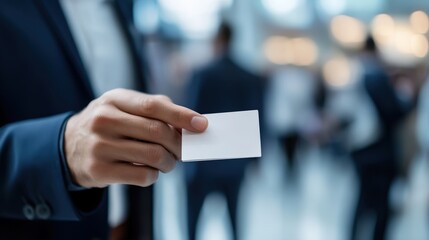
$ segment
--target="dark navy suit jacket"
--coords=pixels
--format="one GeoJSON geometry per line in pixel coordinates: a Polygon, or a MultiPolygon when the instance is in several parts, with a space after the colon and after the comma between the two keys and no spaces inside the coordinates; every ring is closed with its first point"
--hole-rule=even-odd
{"type": "Polygon", "coordinates": [[[399,124],[407,115],[412,110],[413,106],[412,101],[406,102],[399,98],[389,77],[377,61],[369,61],[367,64],[367,69],[364,78],[364,86],[373,104],[374,104],[381,127],[380,132],[380,137],[373,143],[352,153],[358,167],[363,168],[375,166],[385,168],[389,167],[394,169],[397,164],[399,151],[397,147],[396,131],[399,124]]]}
{"type": "MultiPolygon", "coordinates": [[[[247,71],[233,61],[229,55],[224,55],[212,64],[196,72],[193,76],[190,83],[188,95],[189,99],[189,107],[201,113],[212,113],[251,110],[259,110],[260,121],[263,115],[262,110],[265,79],[247,71]]],[[[245,166],[249,163],[249,159],[235,159],[230,161],[223,161],[201,162],[187,163],[185,167],[187,180],[192,180],[197,172],[199,176],[203,176],[207,178],[216,177],[239,179],[243,177],[245,166]]],[[[262,131],[265,124],[261,123],[262,131]]]]}
{"type": "MultiPolygon", "coordinates": [[[[93,189],[73,192],[68,190],[62,148],[62,136],[64,124],[71,114],[84,108],[94,98],[88,78],[60,6],[57,0],[1,0],[0,5],[0,239],[104,239],[108,238],[107,211],[107,199],[104,189],[93,189]]],[[[135,32],[132,28],[132,0],[120,0],[114,2],[119,18],[132,49],[136,72],[139,79],[140,89],[144,90],[144,77],[140,47],[135,32]]],[[[131,200],[138,206],[145,204],[135,196],[141,196],[141,192],[132,192],[131,200]]],[[[134,209],[131,213],[131,218],[139,218],[142,209],[134,209]]],[[[144,227],[139,227],[151,235],[151,222],[146,222],[144,227]]],[[[152,200],[148,199],[147,204],[151,204],[152,200]]]]}

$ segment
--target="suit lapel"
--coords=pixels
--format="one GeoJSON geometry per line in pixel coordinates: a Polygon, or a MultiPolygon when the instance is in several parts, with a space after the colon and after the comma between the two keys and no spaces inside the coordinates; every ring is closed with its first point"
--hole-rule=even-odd
{"type": "Polygon", "coordinates": [[[38,0],[37,4],[41,12],[46,18],[47,23],[51,28],[58,39],[58,41],[67,58],[71,66],[80,80],[79,83],[84,91],[89,95],[91,99],[95,97],[86,71],[69,28],[68,24],[65,17],[60,5],[58,1],[46,0],[38,0]]]}

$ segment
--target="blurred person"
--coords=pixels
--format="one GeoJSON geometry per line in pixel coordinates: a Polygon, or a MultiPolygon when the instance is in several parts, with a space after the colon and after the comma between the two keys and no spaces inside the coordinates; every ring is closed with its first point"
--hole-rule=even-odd
{"type": "Polygon", "coordinates": [[[319,110],[323,107],[325,99],[325,90],[322,83],[309,70],[299,67],[287,67],[276,71],[273,75],[270,84],[269,90],[267,94],[268,98],[267,103],[267,123],[271,132],[279,141],[284,154],[290,179],[293,180],[295,175],[296,156],[298,145],[305,139],[313,143],[317,142],[320,136],[318,136],[321,131],[321,117],[319,110]]]}
{"type": "MultiPolygon", "coordinates": [[[[189,95],[190,104],[194,110],[205,113],[225,112],[258,109],[260,117],[262,115],[263,87],[264,79],[249,72],[236,63],[231,56],[230,46],[234,33],[232,29],[227,23],[223,23],[219,28],[217,35],[213,42],[213,46],[218,58],[206,67],[197,71],[192,77],[189,87],[189,95]]],[[[191,240],[196,240],[196,228],[198,219],[206,196],[213,192],[221,192],[226,198],[229,215],[232,224],[233,238],[238,240],[237,225],[237,205],[240,187],[244,177],[246,167],[250,164],[250,159],[237,159],[229,161],[217,161],[186,163],[184,167],[187,187],[188,229],[188,233],[191,240]]]]}
{"type": "Polygon", "coordinates": [[[301,138],[308,144],[314,145],[318,145],[322,147],[327,147],[331,145],[332,136],[334,131],[334,119],[326,109],[326,103],[328,98],[330,98],[328,90],[322,73],[319,71],[315,73],[314,81],[314,85],[311,90],[312,90],[310,98],[311,102],[310,110],[308,113],[307,117],[305,117],[301,123],[300,127],[301,131],[301,138]]]}
{"type": "Polygon", "coordinates": [[[334,93],[328,89],[325,78],[321,70],[317,71],[316,86],[313,101],[312,122],[305,122],[304,120],[303,127],[307,126],[309,128],[303,131],[303,139],[309,144],[319,146],[323,150],[333,155],[335,158],[340,159],[343,155],[347,154],[346,147],[343,142],[345,137],[344,130],[350,125],[350,119],[339,115],[330,109],[329,102],[331,101],[335,101],[334,93]]]}
{"type": "Polygon", "coordinates": [[[146,91],[146,79],[144,75],[140,43],[132,31],[132,1],[125,0],[111,1],[50,0],[30,1],[19,1],[7,0],[0,3],[0,139],[0,239],[152,239],[152,189],[146,187],[154,183],[160,172],[170,172],[180,156],[180,134],[176,128],[184,128],[194,131],[203,131],[207,125],[207,120],[196,112],[174,104],[166,96],[157,96],[120,88],[126,88],[146,91]],[[121,234],[109,235],[107,186],[115,183],[134,185],[128,189],[127,197],[128,214],[121,234]]]}
{"type": "MultiPolygon", "coordinates": [[[[416,157],[419,152],[419,146],[416,133],[415,131],[417,122],[417,109],[413,108],[412,110],[401,123],[398,135],[399,139],[398,143],[400,147],[400,164],[399,162],[401,180],[394,184],[397,185],[405,185],[409,177],[411,166],[415,163],[416,157]]],[[[420,73],[419,68],[412,69],[404,69],[390,72],[393,79],[393,83],[399,94],[400,98],[406,98],[403,100],[408,101],[409,96],[413,96],[411,102],[417,103],[419,93],[422,88],[424,80],[420,73]]],[[[396,189],[395,185],[393,189],[396,189]]]]}
{"type": "Polygon", "coordinates": [[[358,239],[362,232],[357,231],[359,230],[364,218],[372,216],[375,220],[375,224],[371,239],[378,240],[386,239],[386,233],[390,222],[391,212],[389,205],[389,197],[391,186],[398,174],[398,165],[399,151],[397,143],[396,133],[399,124],[406,116],[410,111],[412,107],[412,97],[394,86],[393,81],[388,75],[382,64],[377,51],[377,47],[371,36],[366,41],[362,58],[362,62],[364,67],[363,80],[364,87],[375,109],[376,114],[379,127],[377,137],[366,145],[354,150],[351,155],[354,163],[359,181],[359,195],[352,227],[351,236],[351,240],[358,239]]]}

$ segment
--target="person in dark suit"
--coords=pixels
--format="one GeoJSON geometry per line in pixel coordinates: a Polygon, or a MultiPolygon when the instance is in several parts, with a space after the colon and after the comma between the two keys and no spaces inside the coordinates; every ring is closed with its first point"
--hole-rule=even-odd
{"type": "MultiPolygon", "coordinates": [[[[229,50],[231,40],[233,36],[233,32],[228,24],[224,23],[220,27],[217,35],[214,41],[215,52],[219,54],[218,59],[206,67],[196,72],[191,79],[189,87],[189,93],[190,107],[197,111],[208,113],[236,111],[258,109],[261,117],[264,86],[264,79],[247,71],[241,67],[231,58],[229,50]]],[[[245,170],[251,160],[249,159],[236,159],[234,160],[186,163],[185,170],[187,189],[188,223],[189,237],[193,240],[196,238],[196,228],[197,222],[204,200],[209,193],[216,192],[222,193],[226,198],[228,210],[232,225],[234,239],[237,239],[237,222],[236,217],[238,196],[241,184],[244,177],[245,170]]]]}
{"type": "Polygon", "coordinates": [[[376,110],[377,116],[380,123],[380,133],[377,139],[373,142],[363,147],[352,152],[352,157],[360,184],[359,195],[352,227],[351,240],[358,239],[359,234],[358,230],[360,224],[366,215],[373,214],[375,221],[375,225],[372,239],[377,240],[386,239],[386,234],[390,219],[389,196],[391,186],[398,174],[398,147],[396,140],[395,133],[399,124],[411,110],[412,106],[411,101],[405,101],[399,97],[392,81],[381,64],[378,58],[376,45],[372,38],[368,38],[365,47],[365,59],[364,87],[368,94],[376,110]]]}
{"type": "MultiPolygon", "coordinates": [[[[128,227],[124,238],[152,239],[152,190],[141,186],[148,186],[155,182],[160,171],[167,172],[173,169],[180,154],[180,135],[175,128],[184,128],[194,131],[203,131],[207,125],[207,120],[195,112],[172,103],[167,97],[150,95],[130,90],[116,89],[103,93],[100,89],[107,83],[95,84],[99,80],[127,81],[116,76],[130,76],[127,80],[137,90],[146,91],[142,64],[141,47],[131,28],[132,0],[106,1],[105,12],[108,20],[113,22],[111,30],[124,35],[111,46],[122,48],[118,56],[103,57],[106,49],[100,52],[91,50],[102,45],[99,40],[86,45],[85,40],[104,39],[95,32],[86,32],[88,38],[79,38],[80,31],[69,26],[78,26],[80,17],[91,16],[87,8],[74,8],[78,1],[37,0],[33,1],[13,0],[0,1],[0,210],[0,239],[109,239],[106,186],[115,183],[130,184],[128,195],[129,202],[128,227]],[[129,60],[130,65],[116,66],[118,57],[129,60]],[[114,76],[102,75],[106,71],[114,76]]],[[[91,21],[80,25],[86,27],[91,26],[91,21]]],[[[107,34],[113,33],[106,26],[107,34]]]]}

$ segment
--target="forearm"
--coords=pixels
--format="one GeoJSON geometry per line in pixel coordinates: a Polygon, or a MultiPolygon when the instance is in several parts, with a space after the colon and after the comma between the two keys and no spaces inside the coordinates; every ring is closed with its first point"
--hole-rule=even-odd
{"type": "MultiPolygon", "coordinates": [[[[76,205],[72,195],[69,191],[65,175],[63,163],[61,158],[62,128],[71,113],[66,113],[51,117],[20,122],[4,126],[0,129],[0,217],[24,219],[29,219],[34,218],[56,220],[78,220],[82,211],[76,205]],[[31,209],[35,210],[32,216],[31,209]]],[[[97,201],[101,203],[101,197],[102,193],[94,193],[100,196],[97,201]]]]}

